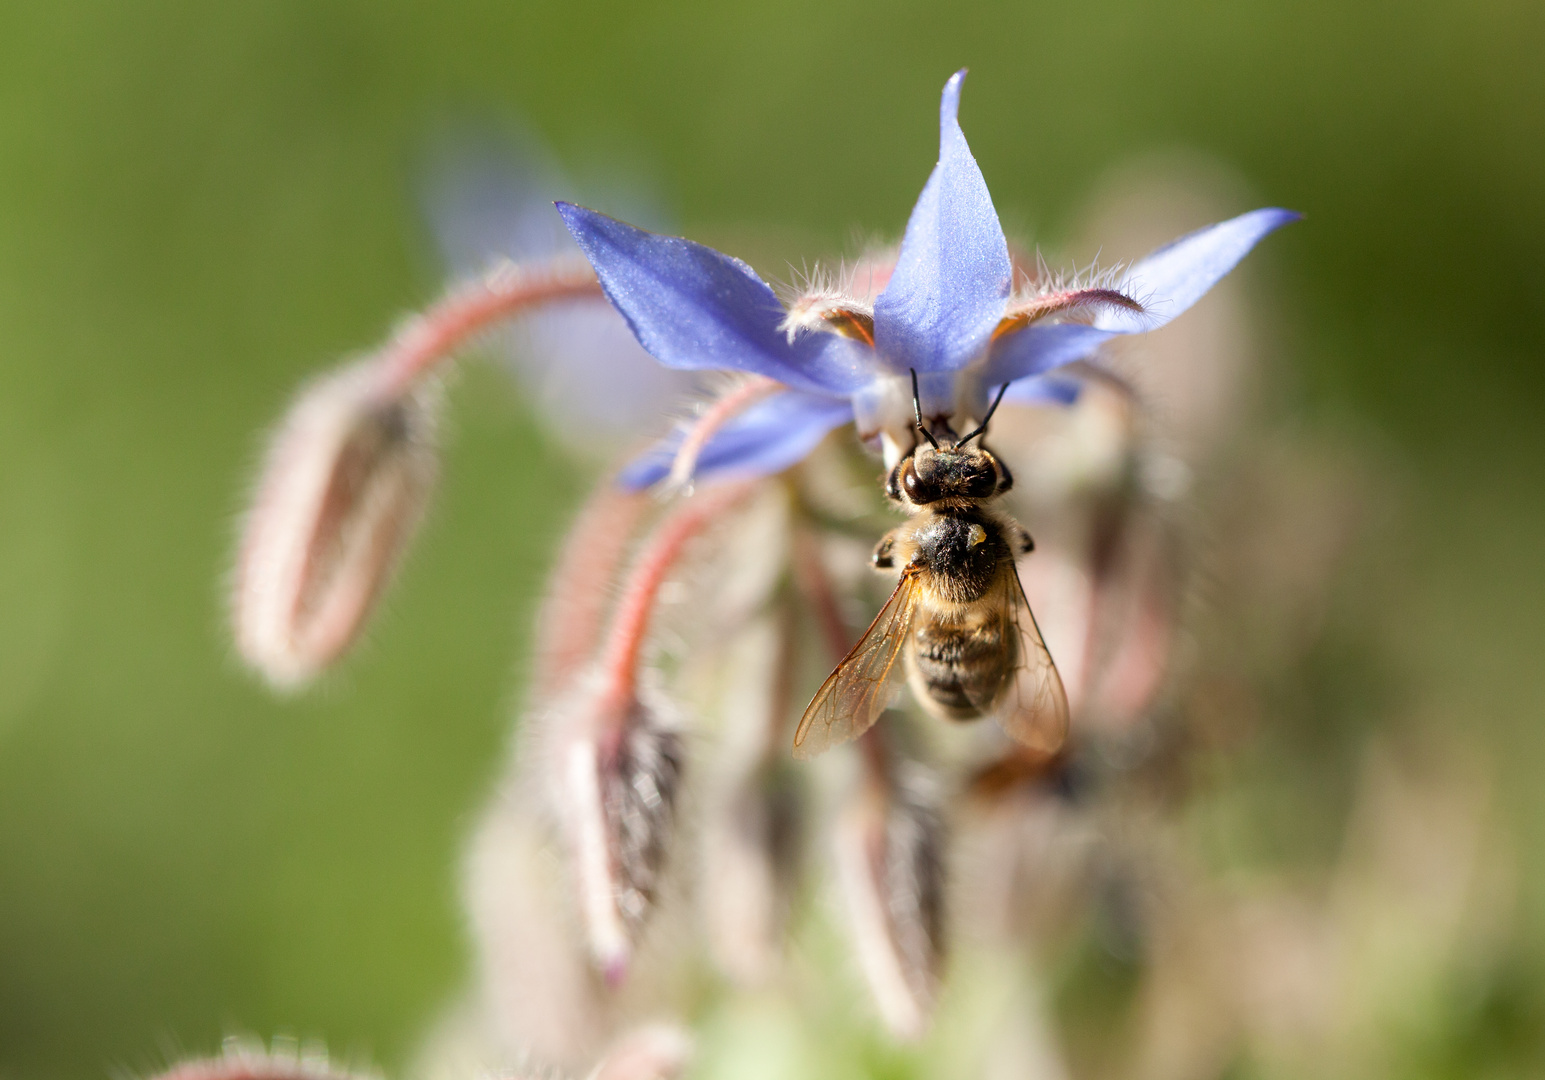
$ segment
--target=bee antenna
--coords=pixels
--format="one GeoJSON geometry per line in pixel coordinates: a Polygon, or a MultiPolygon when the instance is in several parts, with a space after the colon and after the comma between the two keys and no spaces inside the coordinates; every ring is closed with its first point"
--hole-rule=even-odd
{"type": "Polygon", "coordinates": [[[921,417],[918,379],[916,371],[914,367],[910,370],[912,383],[914,411],[917,430],[924,436],[934,449],[938,450],[938,442],[925,426],[921,417]]]}
{"type": "Polygon", "coordinates": [[[972,439],[984,434],[990,420],[1003,399],[1010,384],[1006,382],[1001,386],[997,395],[978,428],[974,430],[959,440],[956,445],[961,447],[972,439]]]}

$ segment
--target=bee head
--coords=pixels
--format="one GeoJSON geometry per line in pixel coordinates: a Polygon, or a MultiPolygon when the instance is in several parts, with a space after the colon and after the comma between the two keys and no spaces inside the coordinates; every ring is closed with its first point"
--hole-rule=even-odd
{"type": "Polygon", "coordinates": [[[913,371],[915,426],[926,442],[898,462],[887,479],[886,493],[894,501],[923,505],[949,498],[981,500],[1009,491],[1013,481],[1008,469],[980,441],[974,447],[968,444],[984,435],[988,422],[1003,398],[1008,384],[1003,385],[979,427],[947,446],[942,446],[922,421],[917,393],[917,377],[913,371]]]}

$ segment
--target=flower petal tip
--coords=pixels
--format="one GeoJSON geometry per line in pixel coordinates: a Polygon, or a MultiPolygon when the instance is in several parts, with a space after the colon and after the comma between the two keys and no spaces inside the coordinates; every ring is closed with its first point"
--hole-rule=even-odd
{"type": "Polygon", "coordinates": [[[958,113],[961,87],[969,69],[961,68],[948,79],[942,91],[940,111],[941,130],[946,130],[952,126],[958,126],[958,113]]]}
{"type": "Polygon", "coordinates": [[[1234,220],[1243,224],[1247,222],[1255,224],[1259,231],[1259,236],[1263,237],[1284,226],[1303,220],[1305,216],[1302,212],[1282,207],[1266,207],[1241,215],[1234,220]]]}
{"type": "Polygon", "coordinates": [[[1006,241],[987,186],[956,118],[963,70],[947,81],[941,98],[940,157],[910,215],[893,274],[874,306],[876,347],[892,371],[955,371],[967,365],[981,352],[1002,315],[1012,287],[1012,266],[1006,241]]]}

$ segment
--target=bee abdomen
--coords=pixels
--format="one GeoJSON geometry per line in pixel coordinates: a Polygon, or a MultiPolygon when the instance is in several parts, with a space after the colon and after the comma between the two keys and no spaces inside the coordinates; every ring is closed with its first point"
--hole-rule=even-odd
{"type": "Polygon", "coordinates": [[[924,704],[943,718],[963,721],[977,718],[996,699],[1011,662],[1002,620],[993,620],[981,625],[964,626],[922,621],[915,627],[910,655],[915,686],[924,704]]]}

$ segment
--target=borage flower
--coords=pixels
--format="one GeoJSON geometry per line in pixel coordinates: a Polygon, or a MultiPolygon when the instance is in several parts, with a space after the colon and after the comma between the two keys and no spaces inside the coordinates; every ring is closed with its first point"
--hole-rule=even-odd
{"type": "Polygon", "coordinates": [[[746,263],[689,240],[649,233],[585,208],[560,201],[557,208],[600,279],[602,288],[645,349],[668,368],[738,370],[759,380],[726,409],[710,409],[695,431],[680,429],[621,472],[620,482],[635,489],[655,484],[689,460],[699,477],[766,475],[796,464],[833,429],[852,421],[865,442],[882,447],[888,467],[915,444],[911,374],[916,371],[921,415],[936,429],[983,415],[989,391],[1009,383],[1008,401],[1058,398],[1067,388],[1045,377],[1056,369],[1089,357],[1111,338],[1154,330],[1187,309],[1238,263],[1262,237],[1299,216],[1284,209],[1264,208],[1200,230],[1150,254],[1106,286],[1095,283],[1064,288],[1015,287],[1015,267],[989,193],[956,118],[964,69],[947,82],[942,95],[940,157],[912,213],[893,268],[873,267],[869,284],[885,279],[877,297],[841,288],[819,287],[784,308],[773,291],[746,263]]]}
{"type": "MultiPolygon", "coordinates": [[[[475,842],[468,876],[493,1037],[510,1050],[576,1069],[674,983],[673,935],[706,928],[718,967],[734,981],[761,983],[776,965],[804,827],[828,829],[853,947],[885,1025],[903,1039],[923,1033],[944,968],[951,862],[944,791],[965,791],[1008,814],[1023,809],[1025,788],[1070,767],[1071,756],[1027,755],[992,738],[944,749],[875,728],[846,763],[860,779],[833,820],[785,808],[786,720],[809,644],[799,629],[813,619],[833,663],[848,651],[855,629],[841,601],[868,601],[863,553],[779,484],[744,483],[666,505],[608,485],[570,533],[544,614],[521,753],[475,842]],[[694,599],[685,629],[660,613],[674,592],[694,599]],[[705,759],[715,717],[724,754],[705,759]],[[737,691],[720,704],[717,675],[737,691]],[[713,867],[694,887],[691,867],[713,867]]],[[[1141,507],[1128,473],[1142,450],[1136,403],[1125,383],[1088,372],[1076,383],[1056,370],[1092,356],[1107,340],[1160,327],[1197,300],[1291,212],[1265,208],[1199,231],[1105,278],[1047,285],[1018,272],[982,177],[956,120],[962,71],[943,89],[940,155],[896,252],[783,302],[745,263],[686,240],[653,234],[567,202],[557,209],[586,258],[522,251],[406,324],[343,385],[364,387],[322,434],[285,453],[315,408],[305,396],[279,437],[249,528],[236,612],[246,657],[273,680],[292,683],[329,665],[353,639],[427,492],[428,479],[383,502],[426,441],[400,434],[358,466],[357,433],[416,404],[445,361],[500,322],[537,313],[612,324],[619,312],[644,350],[670,370],[735,372],[741,378],[697,416],[619,473],[620,487],[634,491],[666,481],[756,479],[794,467],[832,431],[849,423],[892,464],[915,446],[913,378],[922,418],[939,435],[979,420],[1001,386],[1011,401],[1069,401],[1081,384],[1102,455],[1119,461],[1098,495],[1067,503],[1061,565],[1074,585],[1049,601],[1081,726],[1102,709],[1129,721],[1148,712],[1164,676],[1176,613],[1163,524],[1141,507]],[[318,573],[252,577],[253,551],[318,573]],[[299,617],[337,607],[347,616],[321,621],[325,636],[299,617]]],[[[673,378],[625,341],[585,356],[595,374],[638,361],[633,373],[673,378]]],[[[1059,531],[1052,527],[1039,563],[1054,568],[1059,531]]],[[[994,430],[1009,441],[1024,412],[994,430]]]]}

